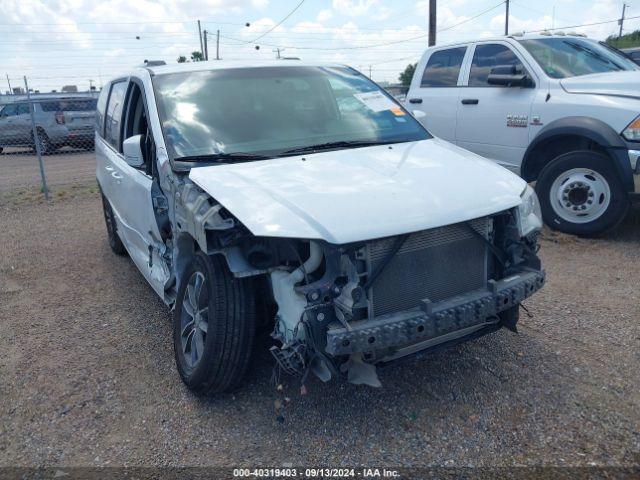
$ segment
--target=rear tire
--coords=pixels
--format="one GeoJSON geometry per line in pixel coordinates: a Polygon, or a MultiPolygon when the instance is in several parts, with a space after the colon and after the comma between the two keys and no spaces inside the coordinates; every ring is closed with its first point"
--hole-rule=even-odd
{"type": "MultiPolygon", "coordinates": [[[[54,151],[54,147],[46,133],[42,129],[38,128],[37,133],[38,138],[34,141],[33,149],[36,154],[37,152],[37,148],[35,144],[35,141],[38,141],[40,146],[40,153],[43,155],[48,155],[54,151]]],[[[33,133],[32,135],[32,141],[33,139],[33,133]]]]}
{"type": "Polygon", "coordinates": [[[559,156],[546,165],[540,174],[536,184],[536,191],[538,195],[545,223],[551,228],[565,233],[583,236],[593,236],[614,228],[625,218],[630,204],[628,196],[609,158],[597,152],[584,150],[567,153],[559,156]]]}
{"type": "Polygon", "coordinates": [[[243,380],[250,362],[254,341],[256,326],[255,300],[251,280],[233,278],[222,258],[198,252],[184,273],[179,287],[174,311],[173,332],[175,358],[178,371],[184,383],[197,394],[209,394],[227,392],[236,389],[243,380]]]}
{"type": "Polygon", "coordinates": [[[107,230],[109,245],[113,252],[119,255],[125,255],[126,250],[117,232],[117,225],[113,211],[109,202],[101,192],[105,222],[107,230]]]}

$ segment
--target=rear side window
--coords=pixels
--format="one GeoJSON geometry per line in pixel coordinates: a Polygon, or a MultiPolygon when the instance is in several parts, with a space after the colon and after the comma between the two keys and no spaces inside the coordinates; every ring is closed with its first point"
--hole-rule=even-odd
{"type": "Polygon", "coordinates": [[[29,105],[27,104],[19,104],[17,108],[17,115],[22,115],[29,114],[29,105]]]}
{"type": "Polygon", "coordinates": [[[113,146],[116,150],[120,151],[120,148],[122,115],[128,82],[124,81],[113,84],[109,98],[106,111],[105,128],[105,138],[107,142],[113,146]]]}
{"type": "Polygon", "coordinates": [[[96,106],[97,102],[95,99],[77,100],[62,100],[60,103],[61,110],[64,112],[88,112],[96,110],[96,106]]]}
{"type": "Polygon", "coordinates": [[[42,111],[47,112],[57,112],[60,110],[58,101],[50,101],[48,102],[43,102],[40,104],[42,111]]]}
{"type": "Polygon", "coordinates": [[[95,118],[96,122],[96,126],[95,127],[100,137],[103,137],[103,128],[104,120],[106,112],[107,101],[109,93],[109,86],[107,85],[101,92],[97,101],[96,109],[97,109],[95,118]]]}
{"type": "Polygon", "coordinates": [[[476,46],[471,67],[469,82],[469,86],[490,86],[488,83],[488,77],[494,67],[500,67],[515,66],[523,71],[525,70],[521,62],[509,48],[500,44],[487,44],[476,46]]]}
{"type": "Polygon", "coordinates": [[[434,52],[430,57],[424,71],[421,82],[421,87],[449,87],[457,85],[460,71],[466,51],[467,47],[458,47],[434,52]]]}

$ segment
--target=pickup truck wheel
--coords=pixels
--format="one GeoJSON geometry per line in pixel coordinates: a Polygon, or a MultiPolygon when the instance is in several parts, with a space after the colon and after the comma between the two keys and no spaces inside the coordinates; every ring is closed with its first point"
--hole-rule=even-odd
{"type": "Polygon", "coordinates": [[[566,233],[584,236],[592,236],[606,231],[614,227],[623,220],[629,210],[629,199],[609,159],[601,154],[591,151],[575,151],[557,157],[542,170],[536,184],[536,188],[545,222],[549,227],[566,233]]]}
{"type": "Polygon", "coordinates": [[[255,313],[255,302],[252,285],[248,280],[234,278],[221,258],[217,256],[211,257],[199,251],[184,273],[178,291],[174,314],[173,330],[174,348],[178,372],[186,385],[193,391],[199,394],[209,394],[225,392],[235,389],[243,380],[250,361],[254,340],[256,326],[255,313]]]}
{"type": "Polygon", "coordinates": [[[103,194],[101,194],[104,215],[108,238],[109,245],[113,252],[119,255],[125,255],[126,250],[117,232],[117,226],[112,208],[109,202],[103,194]]]}

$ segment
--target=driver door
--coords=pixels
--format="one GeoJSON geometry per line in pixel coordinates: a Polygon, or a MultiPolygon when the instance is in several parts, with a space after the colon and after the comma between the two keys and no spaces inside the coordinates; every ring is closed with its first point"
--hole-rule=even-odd
{"type": "Polygon", "coordinates": [[[457,113],[456,134],[456,143],[462,147],[487,158],[491,159],[512,170],[517,172],[529,142],[529,131],[531,127],[531,108],[537,92],[537,78],[531,74],[532,69],[528,68],[506,42],[476,43],[472,56],[472,60],[461,91],[457,113]],[[492,69],[500,66],[516,66],[528,72],[536,84],[536,87],[508,87],[488,85],[488,77],[492,69]]]}

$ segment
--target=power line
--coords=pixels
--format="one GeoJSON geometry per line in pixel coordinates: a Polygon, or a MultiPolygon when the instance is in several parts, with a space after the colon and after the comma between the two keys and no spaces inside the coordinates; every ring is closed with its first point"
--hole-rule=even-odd
{"type": "Polygon", "coordinates": [[[293,15],[305,1],[306,0],[301,0],[296,7],[292,10],[281,20],[268,30],[257,37],[250,42],[248,43],[253,43],[255,42],[269,33],[274,30],[283,23],[292,15],[293,15]]]}
{"type": "MultiPolygon", "coordinates": [[[[574,28],[579,28],[593,26],[601,25],[611,23],[619,22],[619,19],[611,20],[591,23],[575,25],[550,28],[535,30],[525,31],[521,33],[538,33],[547,31],[560,30],[564,30],[574,28]]],[[[630,20],[640,18],[640,14],[639,16],[627,17],[626,16],[625,20],[630,20]]]]}
{"type": "Polygon", "coordinates": [[[498,4],[488,9],[483,11],[476,15],[451,26],[438,30],[438,33],[446,31],[452,29],[469,22],[476,19],[481,16],[484,15],[489,12],[496,9],[505,3],[505,1],[503,1],[498,4]]]}
{"type": "MultiPolygon", "coordinates": [[[[395,45],[420,39],[427,37],[429,34],[427,33],[405,39],[375,44],[346,47],[314,47],[286,45],[280,45],[268,43],[263,43],[263,45],[278,48],[286,48],[304,50],[333,51],[340,50],[352,50],[373,48],[377,48],[383,46],[395,45]]],[[[474,16],[452,25],[439,30],[437,32],[443,32],[452,29],[469,22],[499,7],[506,2],[503,1],[498,4],[474,16]]],[[[249,42],[239,39],[233,37],[223,36],[224,39],[235,41],[242,43],[253,43],[253,41],[249,42]]]]}

